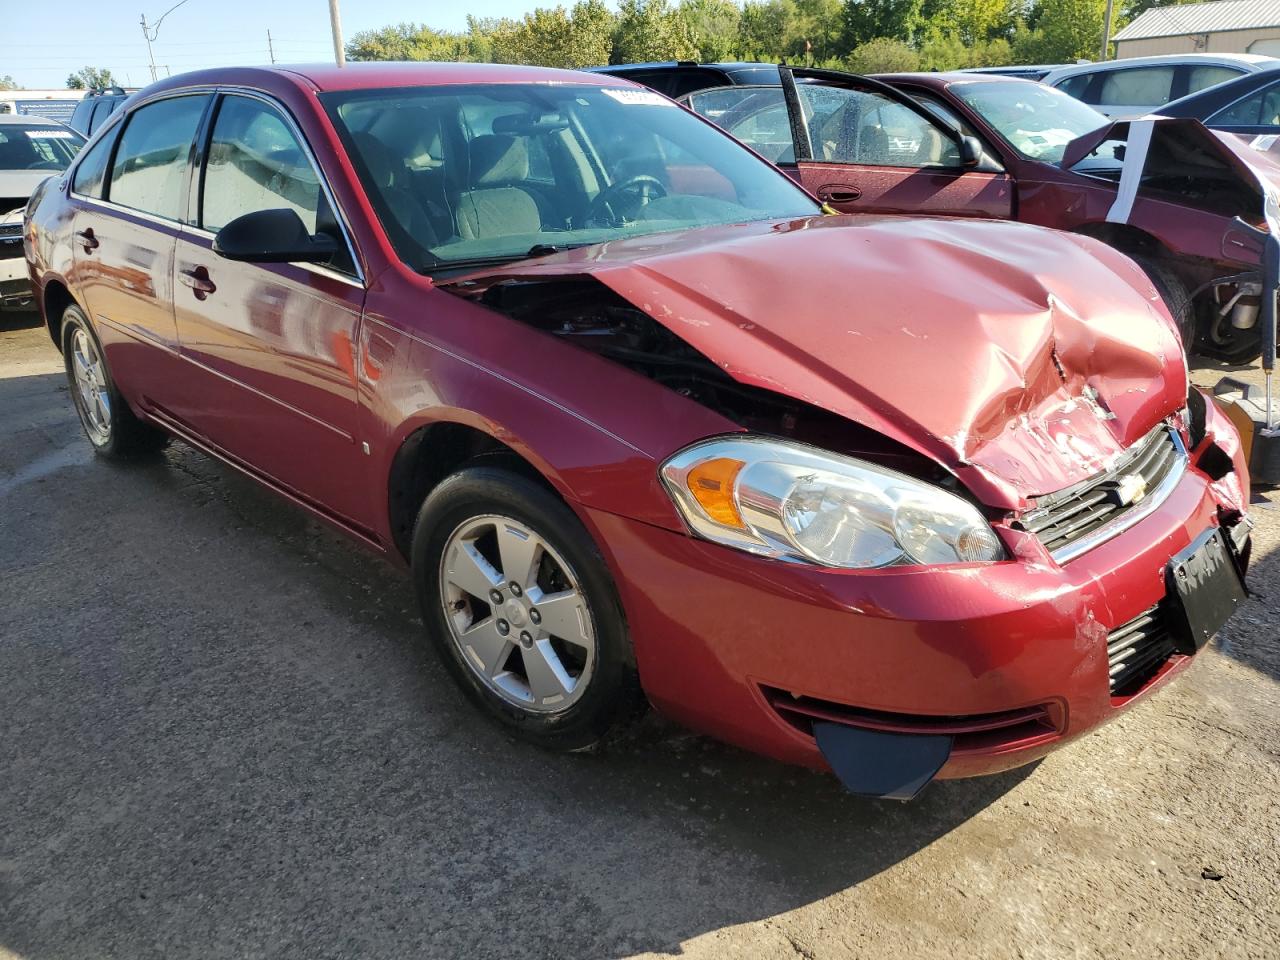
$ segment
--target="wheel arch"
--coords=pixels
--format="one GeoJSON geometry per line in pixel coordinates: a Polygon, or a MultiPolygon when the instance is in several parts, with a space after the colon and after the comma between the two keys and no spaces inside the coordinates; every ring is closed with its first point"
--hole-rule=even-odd
{"type": "Polygon", "coordinates": [[[1098,221],[1080,225],[1071,231],[1096,239],[1128,255],[1137,254],[1176,261],[1176,257],[1171,250],[1155,236],[1140,228],[1125,224],[1098,221]]]}
{"type": "Polygon", "coordinates": [[[406,561],[410,554],[414,523],[422,503],[438,484],[465,464],[482,459],[490,460],[538,482],[567,503],[571,501],[567,485],[549,465],[542,462],[514,437],[501,437],[487,425],[476,424],[456,411],[409,427],[395,446],[387,473],[387,523],[395,549],[406,561]]]}
{"type": "Polygon", "coordinates": [[[78,303],[65,283],[59,278],[53,277],[45,280],[41,298],[41,307],[47,330],[56,348],[61,352],[62,348],[62,316],[67,307],[78,303]]]}

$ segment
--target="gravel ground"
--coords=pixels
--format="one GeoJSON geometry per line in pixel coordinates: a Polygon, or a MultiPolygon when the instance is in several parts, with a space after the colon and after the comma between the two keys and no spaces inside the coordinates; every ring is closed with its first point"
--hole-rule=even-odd
{"type": "Polygon", "coordinates": [[[1029,769],[977,781],[936,784],[912,805],[861,801],[844,794],[833,779],[777,765],[649,720],[632,742],[597,756],[558,757],[519,746],[477,719],[421,644],[410,590],[402,577],[234,473],[181,446],[152,463],[123,469],[94,459],[79,434],[56,355],[41,327],[8,321],[0,329],[0,405],[10,426],[0,444],[0,958],[362,957],[913,957],[1268,957],[1280,957],[1280,650],[1280,497],[1256,498],[1255,598],[1180,681],[1105,728],[1029,769]]]}

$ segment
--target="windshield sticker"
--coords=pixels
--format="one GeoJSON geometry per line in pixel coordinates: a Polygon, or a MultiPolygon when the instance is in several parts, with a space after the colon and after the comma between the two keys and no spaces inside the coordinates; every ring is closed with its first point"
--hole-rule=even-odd
{"type": "Polygon", "coordinates": [[[602,88],[603,93],[621,103],[627,104],[663,106],[677,106],[674,102],[653,91],[641,89],[630,89],[602,88]]]}
{"type": "Polygon", "coordinates": [[[55,129],[28,129],[24,131],[27,137],[31,139],[74,139],[74,134],[70,131],[55,129]]]}

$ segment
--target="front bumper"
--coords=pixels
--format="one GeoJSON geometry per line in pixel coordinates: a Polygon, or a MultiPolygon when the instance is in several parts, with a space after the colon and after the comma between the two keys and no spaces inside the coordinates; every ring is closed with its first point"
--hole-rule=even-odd
{"type": "Polygon", "coordinates": [[[585,512],[612,564],[630,627],[642,684],[654,707],[685,725],[779,760],[822,768],[829,767],[813,735],[816,724],[834,722],[895,734],[948,732],[955,742],[938,778],[989,774],[1028,763],[1111,718],[1185,668],[1191,657],[1170,656],[1140,689],[1113,697],[1109,685],[1108,634],[1161,602],[1168,561],[1209,527],[1240,515],[1248,484],[1214,482],[1194,465],[1199,454],[1224,430],[1221,446],[1244,477],[1238,443],[1226,419],[1212,412],[1205,443],[1191,455],[1193,465],[1160,508],[1118,535],[1065,565],[1019,560],[983,565],[834,572],[764,559],[600,511],[585,512]]]}
{"type": "Polygon", "coordinates": [[[35,300],[29,277],[27,262],[22,256],[0,258],[0,310],[35,310],[35,300]]]}

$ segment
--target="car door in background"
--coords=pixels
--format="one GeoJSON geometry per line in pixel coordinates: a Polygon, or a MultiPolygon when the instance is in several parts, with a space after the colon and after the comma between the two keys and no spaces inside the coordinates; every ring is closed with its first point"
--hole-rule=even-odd
{"type": "Polygon", "coordinates": [[[173,401],[184,383],[178,360],[178,342],[173,314],[172,268],[176,239],[185,209],[190,159],[197,130],[211,98],[206,94],[185,94],[152,101],[134,109],[114,131],[95,142],[75,169],[70,193],[74,201],[74,280],[118,380],[137,392],[130,399],[145,406],[163,406],[173,401]]]}
{"type": "Polygon", "coordinates": [[[358,414],[354,355],[365,292],[346,232],[338,221],[331,196],[296,124],[274,103],[251,95],[225,94],[215,107],[192,196],[191,225],[179,237],[175,268],[177,325],[184,355],[202,386],[178,414],[221,450],[314,505],[349,522],[365,527],[370,519],[368,489],[356,433],[358,414]],[[212,250],[215,231],[245,213],[278,208],[294,209],[310,232],[332,235],[340,251],[325,265],[235,262],[218,257],[212,250]]]}
{"type": "Polygon", "coordinates": [[[772,161],[834,209],[849,213],[926,213],[1006,218],[1012,215],[1012,181],[991,156],[967,157],[962,131],[945,124],[907,96],[867,78],[822,71],[780,69],[781,87],[738,86],[699,92],[684,98],[688,105],[772,161]]]}

